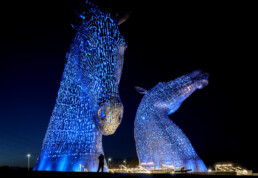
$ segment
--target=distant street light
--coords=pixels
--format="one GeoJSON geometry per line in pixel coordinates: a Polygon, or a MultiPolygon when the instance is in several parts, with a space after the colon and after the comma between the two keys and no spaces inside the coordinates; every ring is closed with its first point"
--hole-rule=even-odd
{"type": "Polygon", "coordinates": [[[110,163],[112,159],[110,158],[108,158],[108,169],[110,167],[110,163]]]}
{"type": "Polygon", "coordinates": [[[28,160],[28,170],[29,172],[30,164],[30,159],[31,155],[29,154],[27,154],[28,160]]]}
{"type": "Polygon", "coordinates": [[[126,166],[126,160],[122,161],[125,163],[125,168],[126,166]]]}

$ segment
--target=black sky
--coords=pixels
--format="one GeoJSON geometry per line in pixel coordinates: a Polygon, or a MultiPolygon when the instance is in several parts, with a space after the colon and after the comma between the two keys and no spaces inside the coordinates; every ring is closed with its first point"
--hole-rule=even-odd
{"type": "MultiPolygon", "coordinates": [[[[256,12],[253,4],[225,3],[173,3],[166,1],[144,1],[140,4],[136,1],[94,0],[95,3],[113,13],[119,12],[121,14],[131,10],[131,15],[127,22],[120,26],[120,31],[124,35],[129,46],[125,54],[125,61],[120,86],[120,96],[125,107],[124,116],[122,123],[114,135],[103,138],[104,149],[106,157],[119,158],[129,158],[136,157],[133,130],[133,124],[137,108],[141,100],[142,96],[135,91],[134,86],[140,86],[149,90],[160,81],[168,81],[197,69],[202,69],[210,74],[209,85],[202,90],[198,90],[184,102],[179,110],[170,117],[187,135],[198,154],[210,168],[216,161],[232,161],[258,171],[256,161],[258,157],[256,153],[257,148],[256,115],[256,61],[257,57],[254,53],[256,41],[255,36],[256,12]]],[[[11,165],[26,166],[26,154],[31,152],[34,163],[40,151],[44,136],[56,99],[60,81],[66,60],[65,55],[68,50],[72,40],[74,32],[70,24],[75,22],[76,17],[73,9],[78,9],[78,2],[66,0],[67,1],[17,1],[13,1],[1,7],[0,73],[1,77],[0,94],[0,165],[11,165]]]]}

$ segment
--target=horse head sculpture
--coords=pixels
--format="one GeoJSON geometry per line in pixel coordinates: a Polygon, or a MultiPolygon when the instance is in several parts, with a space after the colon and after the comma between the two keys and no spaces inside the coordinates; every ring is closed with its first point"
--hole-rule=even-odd
{"type": "Polygon", "coordinates": [[[80,77],[82,82],[83,89],[88,92],[94,106],[94,119],[96,126],[101,134],[105,135],[109,135],[113,134],[119,125],[123,116],[123,105],[119,96],[118,86],[120,81],[124,59],[124,52],[126,48],[125,40],[121,35],[118,28],[118,21],[112,19],[110,14],[94,10],[94,13],[89,14],[92,20],[92,24],[89,24],[89,21],[85,21],[79,29],[77,34],[81,44],[78,50],[80,57],[78,62],[79,64],[80,77]]]}
{"type": "Polygon", "coordinates": [[[176,111],[181,106],[182,102],[186,99],[197,89],[201,89],[208,84],[208,74],[197,71],[184,75],[174,80],[167,82],[161,82],[148,91],[140,88],[136,88],[140,93],[145,94],[138,108],[136,116],[134,132],[137,152],[140,164],[147,165],[150,163],[154,164],[155,168],[162,168],[163,165],[168,166],[183,167],[193,172],[203,172],[207,171],[206,166],[196,153],[188,138],[183,132],[168,116],[176,111]]]}
{"type": "Polygon", "coordinates": [[[33,170],[70,171],[82,171],[83,169],[89,171],[96,171],[98,164],[98,155],[104,154],[102,144],[102,135],[110,135],[114,133],[121,122],[123,115],[123,105],[119,96],[118,86],[120,81],[124,59],[124,52],[126,49],[126,43],[118,28],[119,20],[114,19],[109,13],[103,12],[97,7],[87,2],[90,7],[87,12],[80,15],[81,21],[79,25],[75,26],[76,32],[69,51],[66,56],[67,61],[62,78],[55,107],[52,114],[44,140],[40,156],[33,170]]]}

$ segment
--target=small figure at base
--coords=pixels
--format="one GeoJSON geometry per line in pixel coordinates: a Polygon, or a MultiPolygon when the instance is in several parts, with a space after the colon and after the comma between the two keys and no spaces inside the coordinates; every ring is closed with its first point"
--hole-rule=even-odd
{"type": "Polygon", "coordinates": [[[104,166],[104,155],[102,154],[100,154],[99,158],[98,156],[99,162],[98,171],[97,172],[101,171],[100,170],[100,167],[102,172],[103,172],[104,166]]]}

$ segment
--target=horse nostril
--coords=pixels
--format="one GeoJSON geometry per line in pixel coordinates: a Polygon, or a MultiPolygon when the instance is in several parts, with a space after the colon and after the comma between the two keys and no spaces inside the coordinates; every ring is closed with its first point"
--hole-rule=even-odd
{"type": "Polygon", "coordinates": [[[209,76],[209,74],[208,73],[204,73],[200,75],[199,79],[204,79],[208,80],[209,76]]]}
{"type": "Polygon", "coordinates": [[[98,113],[98,118],[101,120],[105,119],[106,115],[105,111],[105,107],[103,106],[99,108],[98,113]]]}

